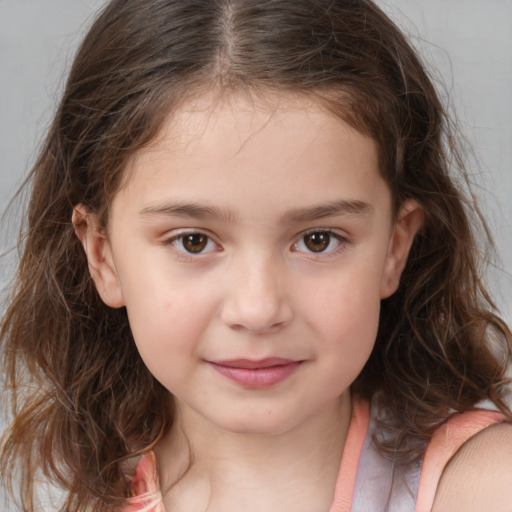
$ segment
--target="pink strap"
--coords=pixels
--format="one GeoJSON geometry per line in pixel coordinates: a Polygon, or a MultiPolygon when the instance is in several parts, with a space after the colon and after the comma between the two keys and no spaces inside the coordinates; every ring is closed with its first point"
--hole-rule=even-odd
{"type": "Polygon", "coordinates": [[[430,512],[433,505],[438,485],[446,465],[459,448],[469,439],[487,427],[505,420],[504,415],[498,412],[486,410],[474,410],[463,413],[454,414],[435,432],[427,447],[422,465],[417,498],[415,512],[430,512]]]}
{"type": "Polygon", "coordinates": [[[352,404],[353,410],[352,417],[344,447],[342,457],[339,474],[337,479],[335,493],[333,503],[329,512],[350,512],[352,504],[355,487],[358,466],[369,423],[369,402],[358,399],[354,399],[352,404]]]}
{"type": "Polygon", "coordinates": [[[122,512],[165,512],[159,487],[157,469],[156,457],[154,452],[150,452],[141,459],[137,466],[135,474],[132,481],[132,491],[133,497],[129,498],[122,512]]]}

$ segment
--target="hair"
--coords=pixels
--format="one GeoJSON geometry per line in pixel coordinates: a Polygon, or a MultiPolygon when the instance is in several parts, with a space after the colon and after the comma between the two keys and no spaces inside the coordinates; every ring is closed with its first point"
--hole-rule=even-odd
{"type": "Polygon", "coordinates": [[[125,309],[111,309],[101,301],[89,275],[86,258],[71,221],[74,206],[81,203],[107,226],[111,201],[122,185],[124,169],[134,153],[152,141],[170,113],[188,99],[213,88],[224,94],[241,92],[251,94],[281,92],[308,96],[378,144],[381,173],[391,189],[395,213],[406,198],[418,201],[425,213],[424,223],[415,240],[397,292],[383,301],[379,329],[373,354],[352,387],[353,392],[368,398],[378,395],[390,413],[382,426],[394,435],[391,441],[379,440],[380,449],[406,462],[419,455],[418,447],[451,412],[467,410],[480,400],[489,399],[510,418],[504,398],[505,374],[511,351],[511,333],[498,316],[481,280],[480,250],[476,243],[474,221],[480,220],[471,195],[464,191],[467,177],[452,135],[449,119],[422,63],[397,27],[370,0],[112,0],[97,17],[76,55],[57,113],[28,181],[31,188],[26,227],[20,238],[21,257],[10,301],[1,326],[2,361],[14,419],[4,438],[0,461],[7,474],[19,474],[24,511],[34,511],[34,481],[38,474],[66,489],[64,509],[68,512],[118,510],[130,494],[130,461],[155,444],[173,423],[167,391],[152,377],[136,351],[125,309]]]}

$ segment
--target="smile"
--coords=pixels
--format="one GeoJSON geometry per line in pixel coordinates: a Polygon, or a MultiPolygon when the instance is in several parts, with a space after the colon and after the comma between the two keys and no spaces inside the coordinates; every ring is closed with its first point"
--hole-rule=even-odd
{"type": "Polygon", "coordinates": [[[300,365],[301,361],[290,360],[279,358],[270,358],[262,360],[255,361],[244,359],[233,360],[214,362],[210,362],[211,367],[225,377],[246,388],[251,389],[261,389],[271,387],[283,381],[294,373],[300,365]]]}

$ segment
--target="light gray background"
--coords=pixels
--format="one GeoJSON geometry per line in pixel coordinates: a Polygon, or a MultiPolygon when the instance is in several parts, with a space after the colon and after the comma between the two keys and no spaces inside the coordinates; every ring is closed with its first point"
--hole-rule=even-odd
{"type": "MultiPolygon", "coordinates": [[[[471,168],[495,237],[501,261],[501,268],[490,273],[493,292],[506,319],[512,321],[512,222],[512,171],[512,0],[377,0],[378,4],[409,34],[449,93],[452,107],[457,113],[461,127],[473,146],[478,162],[471,168]]],[[[74,51],[95,10],[104,4],[105,0],[0,0],[0,212],[5,207],[35,158],[37,147],[45,133],[63,86],[65,72],[68,68],[74,51]]],[[[0,251],[13,244],[15,229],[12,215],[4,219],[0,235],[0,251]]],[[[12,274],[10,258],[3,258],[0,262],[0,287],[4,286],[12,274]]]]}

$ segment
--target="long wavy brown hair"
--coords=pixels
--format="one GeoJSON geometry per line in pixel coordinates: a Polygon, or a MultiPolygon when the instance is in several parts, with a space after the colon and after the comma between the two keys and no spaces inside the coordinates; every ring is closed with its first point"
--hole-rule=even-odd
{"type": "Polygon", "coordinates": [[[446,114],[424,66],[397,27],[370,0],[112,0],[99,15],[78,51],[58,110],[28,182],[31,192],[26,225],[20,239],[21,256],[16,279],[1,328],[2,365],[14,420],[4,436],[0,461],[5,476],[19,477],[23,510],[34,511],[34,481],[41,476],[65,488],[65,512],[119,510],[129,493],[131,459],[156,443],[173,422],[168,393],[149,373],[135,349],[125,309],[111,309],[101,302],[90,277],[85,256],[71,221],[74,206],[81,203],[108,225],[110,202],[121,186],[127,160],[154,138],[167,116],[189,97],[212,89],[263,94],[274,91],[308,95],[378,143],[381,171],[392,192],[396,212],[405,199],[413,198],[425,209],[425,223],[416,238],[397,293],[383,302],[376,347],[352,390],[366,397],[379,396],[391,413],[384,427],[394,433],[393,440],[379,446],[404,462],[419,455],[414,440],[422,443],[451,412],[467,410],[483,399],[489,399],[510,418],[504,399],[505,372],[510,356],[510,331],[494,313],[495,309],[481,281],[480,248],[476,245],[474,222],[480,220],[471,195],[465,192],[466,176],[446,114]]]}

